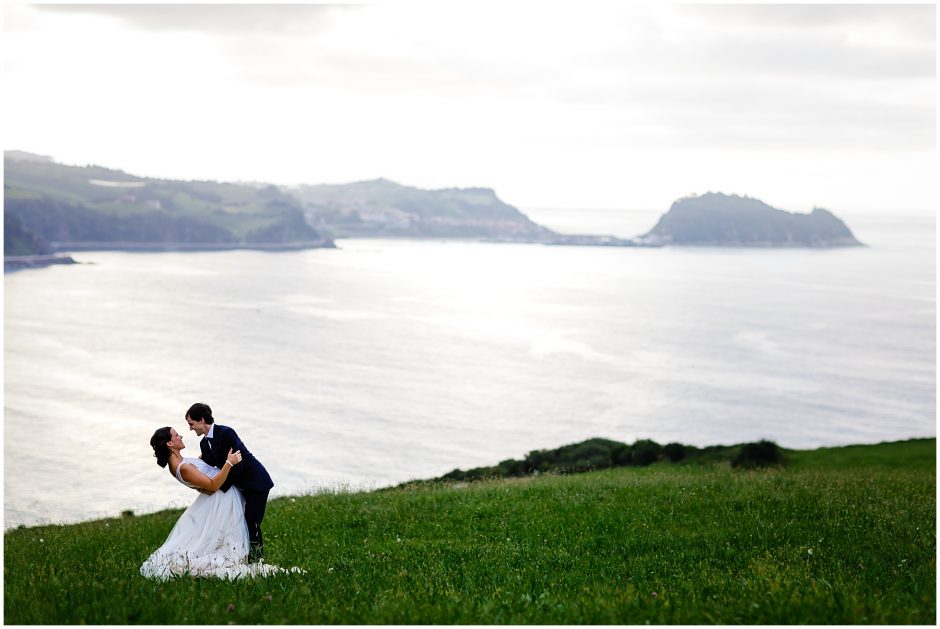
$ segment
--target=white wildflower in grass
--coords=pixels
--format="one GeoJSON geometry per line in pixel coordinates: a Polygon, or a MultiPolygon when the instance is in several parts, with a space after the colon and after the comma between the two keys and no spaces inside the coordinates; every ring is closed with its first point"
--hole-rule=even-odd
{"type": "Polygon", "coordinates": [[[808,555],[813,555],[813,548],[809,548],[807,551],[808,555]]]}
{"type": "Polygon", "coordinates": [[[401,543],[402,541],[400,537],[396,537],[396,539],[397,543],[401,543]]]}
{"type": "Polygon", "coordinates": [[[39,538],[39,542],[41,543],[44,543],[44,538],[39,538]]]}

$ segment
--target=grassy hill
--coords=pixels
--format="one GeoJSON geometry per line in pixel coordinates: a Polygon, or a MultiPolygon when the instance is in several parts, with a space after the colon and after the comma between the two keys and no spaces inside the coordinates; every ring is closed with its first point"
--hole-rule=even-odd
{"type": "MultiPolygon", "coordinates": [[[[343,237],[419,237],[474,238],[530,242],[567,242],[566,238],[536,224],[518,210],[500,200],[492,190],[483,188],[422,190],[382,179],[337,185],[307,185],[288,188],[264,184],[241,184],[207,181],[182,181],[147,178],[100,166],[70,166],[57,163],[50,158],[19,151],[7,151],[4,160],[5,185],[4,190],[5,212],[30,232],[62,249],[81,248],[80,243],[113,243],[115,248],[133,248],[134,243],[264,244],[315,241],[343,237]]],[[[8,249],[21,249],[21,241],[7,243],[8,249]]]]}
{"type": "Polygon", "coordinates": [[[532,242],[557,239],[558,235],[532,221],[517,209],[501,201],[493,190],[485,188],[426,190],[406,186],[384,179],[339,185],[304,185],[290,190],[303,202],[308,222],[334,237],[353,237],[360,236],[474,238],[532,242]]]}
{"type": "Polygon", "coordinates": [[[184,578],[164,584],[139,577],[138,566],[165,538],[181,510],[70,525],[21,528],[5,532],[4,609],[6,623],[175,624],[373,623],[704,624],[708,623],[933,624],[936,618],[936,439],[923,439],[896,443],[788,452],[789,466],[749,472],[727,465],[675,465],[667,462],[563,476],[549,474],[508,480],[422,484],[374,492],[325,494],[272,500],[264,522],[269,562],[304,568],[309,572],[234,583],[184,578]]]}
{"type": "Polygon", "coordinates": [[[179,181],[148,178],[98,166],[70,166],[48,161],[24,158],[22,153],[4,154],[4,216],[13,216],[30,232],[51,243],[65,243],[61,248],[80,243],[112,243],[116,246],[137,243],[244,245],[306,242],[313,243],[323,239],[306,222],[299,202],[276,187],[202,181],[179,181]]]}
{"type": "Polygon", "coordinates": [[[166,180],[143,177],[100,166],[70,166],[56,163],[52,158],[19,151],[5,151],[5,180],[4,193],[5,217],[25,230],[24,236],[4,241],[6,248],[23,254],[33,240],[50,243],[53,250],[104,249],[209,249],[238,247],[275,248],[277,244],[296,246],[333,246],[332,238],[440,238],[582,246],[651,246],[612,236],[559,234],[534,222],[516,208],[502,201],[492,189],[479,187],[424,190],[381,179],[341,184],[286,186],[199,181],[166,180]]]}

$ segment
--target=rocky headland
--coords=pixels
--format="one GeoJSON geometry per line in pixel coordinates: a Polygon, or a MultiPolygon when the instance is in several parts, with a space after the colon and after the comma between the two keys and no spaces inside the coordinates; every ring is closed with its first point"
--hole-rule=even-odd
{"type": "Polygon", "coordinates": [[[652,230],[636,239],[646,244],[742,247],[840,247],[861,245],[844,222],[826,209],[816,208],[809,214],[793,213],[774,208],[757,199],[719,193],[708,193],[703,195],[684,198],[673,203],[669,211],[661,217],[652,230]]]}
{"type": "Polygon", "coordinates": [[[321,235],[305,221],[302,204],[295,198],[270,184],[242,184],[206,181],[184,181],[148,178],[98,166],[73,166],[56,163],[50,158],[19,151],[4,153],[4,256],[46,256],[52,253],[83,250],[208,250],[245,248],[269,250],[334,247],[332,240],[321,235]]]}

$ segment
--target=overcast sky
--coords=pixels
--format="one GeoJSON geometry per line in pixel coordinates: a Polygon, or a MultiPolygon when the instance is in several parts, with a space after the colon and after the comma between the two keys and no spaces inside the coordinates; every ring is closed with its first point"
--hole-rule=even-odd
{"type": "Polygon", "coordinates": [[[936,18],[934,5],[680,5],[594,2],[386,2],[358,5],[4,5],[4,146],[50,155],[67,164],[93,163],[154,177],[306,183],[340,183],[382,177],[424,188],[483,186],[516,207],[666,209],[678,197],[710,191],[745,194],[796,212],[820,206],[836,211],[934,211],[936,188],[936,18]]]}

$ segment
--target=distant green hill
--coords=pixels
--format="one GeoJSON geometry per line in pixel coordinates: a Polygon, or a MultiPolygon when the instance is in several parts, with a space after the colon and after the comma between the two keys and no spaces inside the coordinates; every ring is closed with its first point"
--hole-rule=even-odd
{"type": "Polygon", "coordinates": [[[729,246],[761,246],[778,247],[793,246],[816,247],[855,246],[860,244],[846,225],[829,211],[817,208],[809,214],[798,214],[776,209],[756,199],[718,193],[707,194],[685,198],[676,201],[650,232],[641,237],[640,241],[655,244],[729,246]]]}
{"type": "MultiPolygon", "coordinates": [[[[559,234],[532,221],[516,208],[500,200],[491,188],[423,190],[382,179],[345,184],[280,187],[268,184],[239,184],[203,181],[180,181],[146,178],[99,166],[68,166],[55,163],[51,158],[19,151],[5,151],[5,212],[19,221],[25,231],[49,242],[53,250],[99,248],[131,249],[150,248],[206,248],[302,246],[333,246],[332,238],[444,238],[586,246],[637,246],[635,242],[610,236],[559,234]]],[[[7,247],[22,250],[20,244],[9,241],[7,247]]]]}
{"type": "MultiPolygon", "coordinates": [[[[123,248],[147,245],[264,245],[322,240],[328,247],[336,237],[417,237],[466,238],[522,242],[567,242],[565,237],[535,223],[517,209],[501,201],[492,190],[483,188],[426,190],[405,186],[383,179],[338,185],[307,185],[289,188],[263,184],[252,185],[201,181],[180,181],[146,178],[99,166],[76,167],[59,164],[46,157],[19,151],[5,152],[5,211],[27,231],[59,248],[80,248],[102,244],[123,248]]],[[[7,246],[22,252],[23,247],[10,241],[7,246]]]]}
{"type": "MultiPolygon", "coordinates": [[[[67,166],[21,152],[4,153],[4,213],[25,230],[59,250],[92,246],[123,248],[145,245],[209,247],[298,245],[303,246],[333,246],[307,224],[299,201],[274,186],[259,186],[201,181],[178,181],[146,178],[98,166],[67,166]]],[[[24,250],[16,241],[6,239],[6,251],[24,250]]]]}
{"type": "Polygon", "coordinates": [[[308,220],[314,225],[335,237],[384,236],[475,238],[528,242],[548,240],[558,237],[554,232],[535,223],[517,209],[501,201],[493,190],[484,188],[425,190],[401,185],[385,179],[339,185],[304,185],[290,190],[303,202],[308,220]]]}

